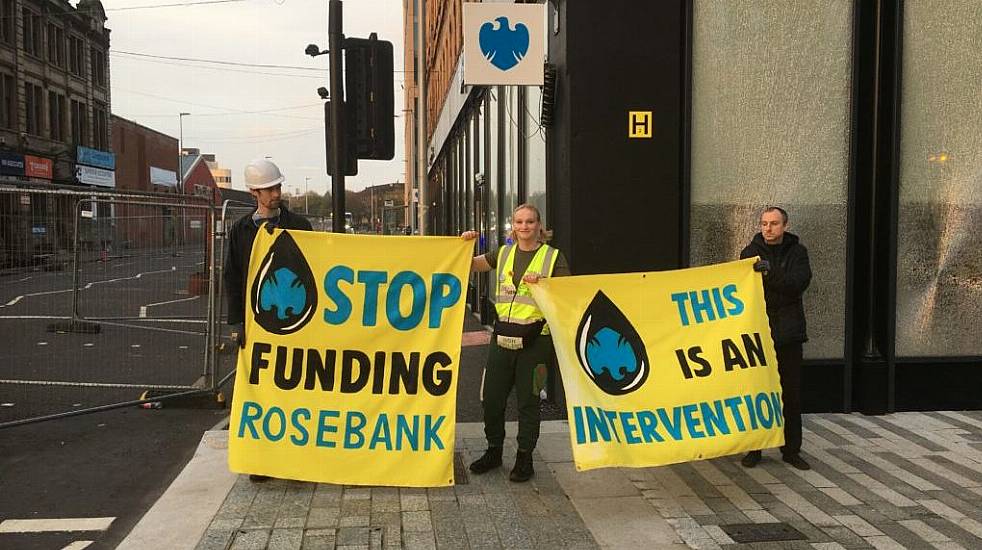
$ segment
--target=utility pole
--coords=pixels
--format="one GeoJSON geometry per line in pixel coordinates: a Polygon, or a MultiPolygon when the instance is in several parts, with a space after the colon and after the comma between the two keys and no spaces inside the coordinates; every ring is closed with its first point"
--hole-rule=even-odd
{"type": "Polygon", "coordinates": [[[309,176],[305,176],[304,196],[305,200],[305,214],[309,214],[309,195],[308,186],[310,178],[309,176]]]}
{"type": "Polygon", "coordinates": [[[416,42],[417,50],[417,88],[418,92],[417,115],[417,184],[419,196],[418,208],[418,227],[420,236],[428,234],[428,203],[429,199],[427,191],[428,184],[427,161],[427,81],[426,58],[426,19],[425,15],[426,7],[426,0],[416,0],[417,24],[416,42]]]}
{"type": "Polygon", "coordinates": [[[345,233],[346,210],[345,205],[345,176],[346,158],[344,147],[354,145],[345,143],[345,133],[343,77],[343,57],[342,4],[341,0],[330,0],[328,30],[329,51],[330,103],[332,124],[331,155],[334,172],[332,179],[333,233],[345,233]]]}

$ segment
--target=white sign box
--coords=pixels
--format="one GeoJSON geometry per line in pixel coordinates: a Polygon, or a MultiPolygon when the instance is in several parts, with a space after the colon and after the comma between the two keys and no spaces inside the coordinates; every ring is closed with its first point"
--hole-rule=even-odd
{"type": "Polygon", "coordinates": [[[115,171],[82,165],[76,165],[76,178],[80,183],[104,187],[115,187],[115,171]]]}
{"type": "Polygon", "coordinates": [[[463,72],[465,85],[542,85],[543,81],[546,46],[546,4],[479,3],[465,2],[463,6],[463,72]]]}

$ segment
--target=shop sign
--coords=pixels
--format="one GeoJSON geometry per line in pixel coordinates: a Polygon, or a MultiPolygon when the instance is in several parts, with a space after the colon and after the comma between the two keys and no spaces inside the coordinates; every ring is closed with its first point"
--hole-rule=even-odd
{"type": "Polygon", "coordinates": [[[25,175],[28,177],[32,177],[52,180],[53,174],[53,161],[50,159],[27,155],[24,157],[25,171],[25,175]]]}
{"type": "Polygon", "coordinates": [[[115,155],[111,152],[103,151],[86,147],[79,146],[77,149],[77,162],[78,164],[111,170],[115,170],[115,155]]]}
{"type": "Polygon", "coordinates": [[[19,154],[1,151],[0,152],[0,174],[5,175],[23,176],[25,173],[25,167],[24,156],[19,154]]]}
{"type": "Polygon", "coordinates": [[[177,172],[149,166],[150,184],[159,185],[170,187],[177,187],[177,172]]]}
{"type": "Polygon", "coordinates": [[[392,199],[385,199],[383,204],[384,204],[385,207],[393,207],[394,205],[394,200],[392,199]]]}
{"type": "Polygon", "coordinates": [[[79,182],[83,184],[92,185],[103,187],[115,187],[115,172],[110,170],[106,170],[89,166],[76,165],[76,177],[79,182]]]}
{"type": "Polygon", "coordinates": [[[546,44],[546,4],[520,4],[496,2],[464,2],[463,7],[463,79],[465,85],[543,85],[546,44]]]}

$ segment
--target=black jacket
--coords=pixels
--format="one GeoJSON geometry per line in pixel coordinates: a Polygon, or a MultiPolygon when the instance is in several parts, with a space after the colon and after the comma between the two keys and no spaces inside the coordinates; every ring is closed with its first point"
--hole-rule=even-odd
{"type": "MultiPolygon", "coordinates": [[[[226,291],[228,298],[228,317],[227,322],[232,325],[244,322],[246,286],[249,262],[253,244],[259,228],[252,219],[254,210],[235,222],[226,237],[228,245],[224,269],[224,278],[226,291]]],[[[285,229],[312,230],[312,226],[306,218],[290,212],[284,207],[280,206],[280,214],[276,226],[285,229]]]]}
{"type": "Polygon", "coordinates": [[[763,278],[766,306],[773,338],[775,345],[783,345],[808,341],[802,296],[810,283],[812,275],[806,247],[800,244],[798,236],[785,232],[782,244],[774,247],[768,246],[760,233],[756,234],[751,242],[740,254],[741,259],[757,256],[770,262],[770,269],[763,278]]]}

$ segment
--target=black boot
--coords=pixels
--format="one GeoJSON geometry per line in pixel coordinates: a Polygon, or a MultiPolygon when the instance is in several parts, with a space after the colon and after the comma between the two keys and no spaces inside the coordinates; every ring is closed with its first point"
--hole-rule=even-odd
{"type": "Polygon", "coordinates": [[[515,465],[510,474],[510,480],[514,482],[524,482],[529,480],[534,474],[532,455],[531,451],[523,451],[519,450],[516,457],[515,465]]]}
{"type": "Polygon", "coordinates": [[[762,454],[760,450],[751,451],[746,454],[741,461],[742,465],[747,468],[752,468],[756,466],[761,460],[762,454]]]}
{"type": "Polygon", "coordinates": [[[502,447],[489,447],[485,452],[482,457],[470,464],[469,469],[476,474],[482,474],[487,472],[502,465],[502,447]]]}
{"type": "Polygon", "coordinates": [[[790,455],[783,455],[783,461],[789,464],[795,468],[799,470],[810,470],[811,468],[807,461],[806,461],[798,454],[797,453],[790,455]]]}

